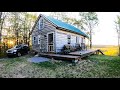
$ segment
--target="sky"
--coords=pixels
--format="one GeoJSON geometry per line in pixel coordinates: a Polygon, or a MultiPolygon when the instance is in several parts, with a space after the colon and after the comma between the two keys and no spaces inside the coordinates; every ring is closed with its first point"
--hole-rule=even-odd
{"type": "MultiPolygon", "coordinates": [[[[92,38],[93,36],[92,43],[93,41],[93,45],[117,45],[117,40],[118,42],[117,37],[117,35],[114,22],[116,18],[116,16],[120,13],[116,12],[96,12],[98,16],[99,22],[98,27],[97,25],[95,29],[94,27],[94,32],[92,38]]],[[[70,17],[74,17],[78,18],[78,12],[74,12],[70,14],[70,17]]],[[[43,14],[48,15],[51,13],[49,12],[39,12],[36,14],[41,14],[39,13],[43,14]]]]}

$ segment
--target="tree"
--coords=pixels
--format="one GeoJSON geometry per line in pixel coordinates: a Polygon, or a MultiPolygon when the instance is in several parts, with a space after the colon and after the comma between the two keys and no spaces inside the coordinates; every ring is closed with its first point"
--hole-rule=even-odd
{"type": "Polygon", "coordinates": [[[84,28],[84,30],[88,31],[88,32],[90,36],[90,48],[92,48],[92,37],[93,29],[98,23],[98,18],[96,13],[94,12],[80,12],[79,15],[81,18],[83,25],[82,25],[84,28]]]}
{"type": "Polygon", "coordinates": [[[9,22],[11,23],[11,27],[13,30],[14,35],[15,33],[16,39],[16,43],[18,46],[19,42],[19,35],[21,24],[20,25],[21,21],[20,18],[21,12],[10,12],[11,16],[11,17],[8,18],[10,19],[9,22]]]}
{"type": "Polygon", "coordinates": [[[37,19],[37,15],[31,13],[25,12],[10,12],[9,14],[8,21],[10,29],[9,27],[8,32],[9,30],[12,32],[10,32],[12,36],[14,34],[13,38],[15,35],[16,40],[16,44],[25,43],[23,44],[28,44],[29,46],[30,40],[30,34],[32,27],[33,26],[36,19],[37,19]]]}
{"type": "Polygon", "coordinates": [[[21,14],[23,15],[22,22],[22,29],[21,27],[23,34],[22,33],[23,41],[24,43],[29,45],[30,43],[30,35],[32,34],[30,34],[32,27],[33,26],[36,19],[37,19],[37,15],[25,12],[21,14]]]}
{"type": "Polygon", "coordinates": [[[4,12],[0,12],[0,42],[1,44],[2,32],[3,28],[6,16],[6,13],[4,12]]]}
{"type": "Polygon", "coordinates": [[[66,16],[67,18],[67,13],[65,12],[54,12],[50,13],[50,15],[51,16],[59,20],[65,20],[66,16]]]}
{"type": "Polygon", "coordinates": [[[118,56],[120,56],[120,16],[117,15],[117,20],[115,22],[116,29],[118,36],[118,56]]]}
{"type": "Polygon", "coordinates": [[[70,14],[72,14],[72,12],[53,12],[49,14],[51,15],[49,16],[51,16],[59,20],[61,20],[69,24],[76,26],[78,28],[82,29],[83,30],[84,29],[83,24],[83,23],[82,19],[76,19],[75,17],[73,18],[74,17],[69,17],[70,14]]]}
{"type": "MultiPolygon", "coordinates": [[[[1,36],[4,42],[3,43],[5,44],[3,44],[5,48],[2,48],[2,50],[1,50],[0,51],[1,51],[5,52],[7,49],[12,47],[16,44],[20,44],[21,43],[28,44],[29,46],[30,42],[30,35],[31,35],[30,33],[32,29],[32,25],[33,26],[36,19],[37,19],[37,15],[33,13],[23,12],[0,12],[0,44],[1,42],[1,36]],[[11,41],[13,41],[13,43],[8,43],[11,41]]],[[[1,48],[0,46],[0,50],[1,48]]]]}
{"type": "Polygon", "coordinates": [[[2,27],[1,21],[2,23],[2,12],[0,12],[0,44],[1,42],[2,32],[1,25],[2,27]]]}
{"type": "Polygon", "coordinates": [[[75,17],[72,22],[73,22],[73,25],[77,26],[75,27],[82,29],[80,30],[85,30],[84,26],[83,25],[84,23],[82,19],[77,20],[75,17]]]}
{"type": "Polygon", "coordinates": [[[53,12],[49,14],[51,15],[50,16],[55,18],[56,19],[63,21],[70,24],[73,24],[74,19],[69,17],[68,18],[69,14],[66,12],[53,12]]]}
{"type": "MultiPolygon", "coordinates": [[[[1,44],[2,36],[2,31],[4,26],[6,15],[6,13],[4,12],[0,12],[0,44],[1,44]]],[[[1,52],[1,45],[0,46],[0,54],[1,52]]]]}

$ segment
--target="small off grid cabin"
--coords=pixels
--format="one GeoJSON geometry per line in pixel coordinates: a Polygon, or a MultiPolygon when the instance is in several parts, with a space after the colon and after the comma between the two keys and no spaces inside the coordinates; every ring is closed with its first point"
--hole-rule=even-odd
{"type": "Polygon", "coordinates": [[[57,53],[61,52],[62,49],[64,45],[68,44],[74,46],[76,45],[74,44],[81,44],[79,45],[85,44],[85,38],[88,38],[88,36],[83,32],[77,28],[71,25],[56,19],[52,18],[52,17],[40,14],[38,18],[35,23],[35,24],[32,29],[32,49],[36,51],[37,52],[41,52],[39,51],[46,52],[50,52],[57,53]]]}

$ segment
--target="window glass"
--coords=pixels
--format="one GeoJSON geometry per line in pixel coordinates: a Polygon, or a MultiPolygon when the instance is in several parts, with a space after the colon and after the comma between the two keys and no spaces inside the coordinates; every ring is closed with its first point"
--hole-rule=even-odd
{"type": "Polygon", "coordinates": [[[33,40],[33,44],[35,44],[36,38],[34,35],[33,40]]]}
{"type": "Polygon", "coordinates": [[[38,44],[40,44],[40,35],[38,35],[38,44]]]}
{"type": "Polygon", "coordinates": [[[44,28],[44,20],[42,18],[39,22],[39,30],[40,30],[44,28]]]}
{"type": "Polygon", "coordinates": [[[67,36],[68,42],[68,44],[71,44],[71,35],[69,35],[67,36]]]}

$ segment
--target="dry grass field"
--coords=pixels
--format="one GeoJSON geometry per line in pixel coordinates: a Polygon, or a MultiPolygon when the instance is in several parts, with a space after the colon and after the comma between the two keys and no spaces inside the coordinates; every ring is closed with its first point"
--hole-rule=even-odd
{"type": "Polygon", "coordinates": [[[120,78],[120,64],[119,66],[120,61],[120,57],[118,56],[117,55],[117,46],[94,46],[94,49],[101,49],[104,53],[106,55],[93,55],[83,59],[84,60],[79,61],[76,65],[73,65],[72,63],[59,60],[54,60],[50,59],[48,62],[38,63],[32,63],[28,62],[28,59],[32,57],[31,55],[26,55],[21,57],[11,58],[1,58],[0,61],[0,78],[120,78]]]}
{"type": "Polygon", "coordinates": [[[104,54],[110,56],[117,56],[118,54],[118,47],[116,46],[112,46],[108,45],[104,46],[106,45],[102,46],[93,46],[93,49],[101,49],[99,50],[103,51],[104,54]]]}

